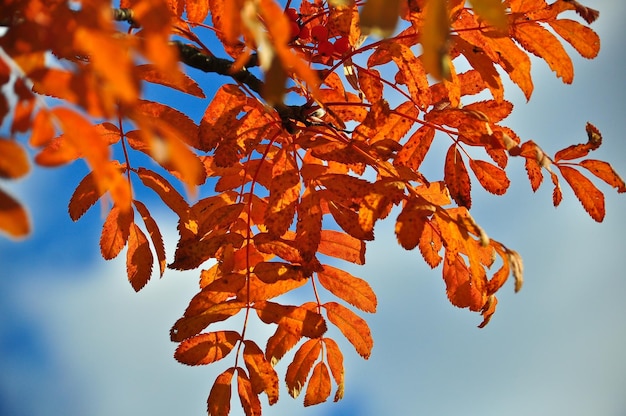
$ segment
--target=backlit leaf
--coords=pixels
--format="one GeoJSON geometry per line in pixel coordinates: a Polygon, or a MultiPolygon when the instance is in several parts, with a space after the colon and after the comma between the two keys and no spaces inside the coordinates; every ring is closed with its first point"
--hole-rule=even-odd
{"type": "Polygon", "coordinates": [[[272,405],[278,401],[279,390],[278,386],[279,382],[277,374],[272,365],[267,361],[263,352],[254,341],[246,340],[243,354],[244,361],[249,373],[252,390],[255,394],[259,394],[264,391],[267,395],[269,404],[272,405]]]}
{"type": "Polygon", "coordinates": [[[285,379],[289,394],[294,398],[298,397],[307,380],[309,374],[313,365],[320,357],[321,347],[321,343],[319,339],[310,339],[303,343],[296,353],[293,360],[289,365],[287,369],[285,379]]]}
{"type": "Polygon", "coordinates": [[[153,263],[153,258],[146,236],[136,224],[132,222],[128,239],[127,264],[127,272],[129,281],[136,292],[142,289],[147,283],[151,276],[153,263]]]}
{"type": "Polygon", "coordinates": [[[143,220],[152,242],[156,253],[159,266],[160,276],[163,276],[166,266],[166,261],[165,250],[163,242],[163,237],[157,224],[145,205],[139,201],[135,200],[133,202],[136,208],[143,220]]]}
{"type": "Polygon", "coordinates": [[[357,352],[365,359],[369,358],[373,345],[373,341],[370,330],[366,322],[361,318],[345,307],[335,302],[326,302],[323,306],[326,310],[329,321],[335,325],[355,348],[357,352]]]}
{"type": "Polygon", "coordinates": [[[327,329],[325,321],[321,315],[302,306],[286,306],[271,302],[257,302],[254,306],[261,320],[266,323],[275,323],[283,327],[296,336],[305,336],[309,338],[316,338],[322,335],[327,329]]]}
{"type": "Polygon", "coordinates": [[[508,21],[505,11],[505,7],[501,0],[470,0],[473,10],[484,20],[488,23],[500,29],[506,29],[508,21]]]}
{"type": "Polygon", "coordinates": [[[330,394],[331,390],[331,386],[330,377],[327,366],[324,362],[320,361],[315,366],[311,375],[304,399],[304,406],[309,406],[318,404],[326,401],[330,394]]]}
{"type": "Polygon", "coordinates": [[[371,34],[380,37],[386,37],[391,36],[395,29],[397,24],[401,2],[400,0],[367,0],[360,13],[360,23],[361,31],[364,35],[371,34]]]}
{"type": "Polygon", "coordinates": [[[103,226],[100,242],[101,253],[104,259],[109,260],[115,258],[120,252],[126,244],[129,237],[131,225],[133,224],[133,211],[123,211],[115,204],[108,214],[103,226]]]}
{"type": "Polygon", "coordinates": [[[324,265],[322,270],[317,272],[318,279],[322,286],[341,299],[358,308],[364,311],[373,313],[376,311],[377,301],[375,294],[367,282],[344,271],[328,265],[324,265]]]}
{"type": "Polygon", "coordinates": [[[407,250],[411,250],[418,245],[423,231],[425,222],[428,216],[432,214],[432,211],[425,209],[421,209],[413,203],[409,202],[404,207],[397,219],[395,229],[396,236],[400,245],[407,250]]]}
{"type": "Polygon", "coordinates": [[[228,416],[230,412],[231,389],[232,377],[236,368],[232,367],[226,370],[217,377],[211,389],[207,402],[208,416],[228,416]]]}
{"type": "Polygon", "coordinates": [[[588,159],[580,162],[580,166],[584,167],[597,177],[616,189],[620,193],[626,192],[626,185],[624,181],[616,171],[612,167],[609,163],[598,160],[588,159]]]}
{"type": "Polygon", "coordinates": [[[102,195],[102,190],[97,187],[93,176],[93,172],[90,172],[83,178],[75,190],[70,200],[68,207],[68,211],[71,219],[75,221],[82,217],[91,206],[93,206],[102,195]]]}
{"type": "Polygon", "coordinates": [[[214,332],[201,334],[185,339],[177,348],[173,357],[178,361],[187,365],[205,365],[220,360],[230,353],[234,346],[240,339],[240,335],[234,331],[218,331],[214,332]]]}
{"type": "Polygon", "coordinates": [[[335,403],[343,398],[344,388],[344,375],[343,356],[336,342],[332,339],[328,338],[324,338],[323,340],[326,347],[326,353],[328,365],[335,381],[338,387],[334,399],[335,403]]]}
{"type": "Polygon", "coordinates": [[[598,55],[600,48],[600,38],[593,30],[575,21],[567,19],[560,19],[556,20],[550,20],[548,23],[552,29],[577,50],[583,58],[592,59],[598,55]]]}
{"type": "Polygon", "coordinates": [[[557,165],[564,178],[571,187],[577,197],[589,215],[597,222],[602,222],[605,215],[605,203],[603,193],[588,179],[577,170],[567,166],[557,165]]]}
{"type": "Polygon", "coordinates": [[[415,170],[418,170],[430,148],[430,147],[435,135],[435,131],[431,126],[425,125],[415,131],[404,145],[402,149],[398,152],[396,159],[394,160],[394,164],[407,166],[415,170]]]}
{"type": "Polygon", "coordinates": [[[237,387],[238,393],[242,407],[246,416],[261,416],[261,404],[259,400],[258,395],[253,392],[252,386],[250,380],[241,368],[237,368],[237,387]]]}
{"type": "Polygon", "coordinates": [[[361,265],[365,263],[365,243],[347,234],[331,230],[322,230],[321,235],[321,240],[318,249],[319,253],[361,265]]]}
{"type": "Polygon", "coordinates": [[[470,159],[469,161],[470,167],[485,190],[496,195],[503,195],[509,187],[510,182],[504,170],[490,163],[480,160],[470,159]]]}
{"type": "Polygon", "coordinates": [[[209,299],[204,299],[211,296],[211,291],[203,290],[192,299],[190,305],[184,316],[175,323],[170,332],[171,341],[180,342],[199,333],[211,324],[217,322],[223,321],[235,315],[245,307],[245,303],[235,300],[211,304],[209,299]],[[206,305],[204,310],[197,310],[202,304],[206,305]]]}
{"type": "Polygon", "coordinates": [[[471,206],[471,185],[469,175],[466,167],[465,166],[460,153],[456,145],[452,145],[448,150],[445,161],[444,172],[444,176],[445,182],[450,192],[451,196],[459,206],[464,206],[469,209],[471,206]]]}
{"type": "Polygon", "coordinates": [[[431,75],[437,79],[450,79],[450,72],[448,50],[448,40],[450,29],[450,25],[446,3],[443,1],[431,1],[428,2],[421,35],[421,43],[423,47],[423,53],[422,58],[425,70],[431,75]]]}
{"type": "Polygon", "coordinates": [[[456,306],[463,308],[467,307],[474,311],[481,310],[486,301],[486,281],[478,276],[473,276],[461,256],[457,254],[452,256],[446,256],[443,267],[443,277],[446,284],[446,292],[451,303],[456,306]]]}
{"type": "Polygon", "coordinates": [[[21,144],[13,140],[8,140],[0,138],[0,178],[14,179],[24,176],[30,169],[26,152],[21,144]]]}
{"type": "Polygon", "coordinates": [[[185,218],[189,207],[187,203],[177,190],[164,178],[154,171],[139,167],[136,172],[143,184],[151,189],[158,194],[161,200],[174,212],[181,218],[185,218]]]}

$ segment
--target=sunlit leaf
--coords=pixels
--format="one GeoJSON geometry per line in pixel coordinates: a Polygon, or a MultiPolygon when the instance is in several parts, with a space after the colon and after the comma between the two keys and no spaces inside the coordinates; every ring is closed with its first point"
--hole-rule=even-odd
{"type": "Polygon", "coordinates": [[[6,233],[12,237],[19,238],[24,237],[30,233],[30,221],[27,213],[23,206],[14,198],[0,189],[0,230],[6,233]]]}
{"type": "Polygon", "coordinates": [[[558,165],[559,170],[567,182],[571,187],[577,197],[589,215],[597,222],[602,222],[605,215],[605,201],[603,193],[588,179],[577,170],[568,166],[558,165]]]}
{"type": "Polygon", "coordinates": [[[338,297],[344,300],[354,306],[366,312],[376,312],[377,300],[375,294],[367,282],[344,271],[328,265],[324,265],[322,270],[317,272],[317,276],[322,286],[338,297]]]}
{"type": "Polygon", "coordinates": [[[174,357],[177,361],[187,365],[205,365],[222,359],[227,356],[241,337],[236,331],[218,331],[214,332],[201,334],[185,339],[177,348],[174,357]]]}
{"type": "Polygon", "coordinates": [[[331,388],[330,376],[328,370],[328,368],[324,362],[320,361],[314,366],[307,388],[304,400],[304,406],[315,405],[326,401],[330,394],[331,388]]]}
{"type": "Polygon", "coordinates": [[[335,302],[326,302],[323,306],[326,310],[329,321],[335,325],[355,348],[358,354],[366,359],[370,356],[373,345],[373,339],[369,327],[365,321],[347,308],[335,302]]]}
{"type": "Polygon", "coordinates": [[[147,283],[151,276],[153,263],[153,257],[146,236],[137,225],[133,223],[130,228],[130,232],[128,238],[127,265],[127,275],[133,289],[137,292],[143,288],[147,283]]]}

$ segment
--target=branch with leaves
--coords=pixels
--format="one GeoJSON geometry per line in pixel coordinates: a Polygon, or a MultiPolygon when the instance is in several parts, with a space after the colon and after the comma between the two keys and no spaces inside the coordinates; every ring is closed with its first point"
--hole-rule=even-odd
{"type": "MultiPolygon", "coordinates": [[[[523,284],[523,265],[519,253],[493,238],[471,217],[473,181],[492,194],[503,195],[511,185],[506,170],[510,157],[523,157],[531,187],[536,192],[546,171],[554,187],[554,206],[561,204],[561,177],[569,185],[593,220],[602,221],[605,214],[604,195],[583,172],[624,193],[626,184],[607,162],[585,158],[603,143],[599,130],[588,122],[586,142],[565,147],[550,158],[534,141],[522,141],[512,129],[501,124],[514,108],[506,99],[501,76],[506,75],[530,100],[533,90],[529,54],[537,55],[566,83],[573,82],[573,65],[561,42],[567,42],[586,59],[596,57],[600,39],[590,27],[560,15],[573,11],[590,25],[598,13],[574,1],[444,1],[288,2],[284,7],[273,1],[124,0],[116,10],[106,1],[87,2],[77,9],[64,2],[13,2],[0,8],[0,20],[7,28],[0,41],[1,119],[8,118],[10,137],[0,139],[0,177],[18,179],[30,170],[26,146],[36,150],[36,165],[56,168],[81,159],[90,167],[69,201],[69,216],[76,221],[100,200],[107,212],[99,242],[103,258],[114,259],[126,249],[127,276],[133,290],[140,291],[151,278],[156,263],[160,277],[169,269],[199,270],[199,290],[169,334],[178,345],[174,357],[183,364],[200,366],[229,358],[234,363],[218,376],[207,398],[209,415],[229,414],[234,379],[246,415],[261,414],[260,394],[265,394],[270,405],[278,400],[279,384],[275,364],[293,351],[285,376],[288,393],[295,398],[304,390],[304,406],[326,401],[335,385],[334,401],[342,398],[344,389],[343,353],[334,338],[344,336],[362,358],[369,358],[374,342],[363,314],[377,311],[376,295],[366,281],[341,269],[341,262],[364,264],[366,242],[373,240],[376,222],[395,213],[395,235],[402,248],[418,251],[431,268],[440,267],[450,303],[480,313],[484,327],[495,313],[498,291],[512,275],[516,292],[523,284]],[[172,258],[163,243],[161,228],[147,203],[135,199],[139,188],[149,188],[177,216],[179,239],[172,258]],[[193,121],[183,112],[184,102],[171,106],[147,98],[142,90],[148,82],[207,101],[202,119],[193,121]],[[420,170],[435,139],[447,144],[442,177],[429,178],[420,170]],[[180,70],[180,63],[235,82],[223,83],[209,100],[198,82],[180,70]],[[248,336],[251,325],[271,325],[276,329],[266,341],[253,340],[248,336]],[[300,305],[286,304],[283,295],[300,288],[308,291],[311,300],[300,305]],[[212,324],[243,315],[243,324],[227,330],[212,330],[212,324]],[[230,58],[218,58],[206,44],[223,49],[230,58]],[[479,148],[486,157],[475,157],[479,148]]],[[[31,230],[24,206],[0,189],[0,229],[14,237],[25,236],[31,230]]]]}

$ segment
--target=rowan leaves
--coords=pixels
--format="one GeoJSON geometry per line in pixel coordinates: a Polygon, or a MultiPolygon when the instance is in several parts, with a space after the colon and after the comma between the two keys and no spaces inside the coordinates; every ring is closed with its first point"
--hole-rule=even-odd
{"type": "MultiPolygon", "coordinates": [[[[450,303],[481,314],[483,328],[493,318],[498,302],[496,295],[511,275],[517,292],[524,280],[521,255],[488,235],[472,216],[472,181],[496,196],[509,189],[509,158],[523,158],[532,191],[538,190],[547,171],[553,187],[553,205],[562,204],[566,183],[594,221],[604,220],[605,196],[595,181],[626,193],[626,183],[609,163],[587,157],[602,146],[602,134],[591,122],[585,126],[586,139],[566,145],[552,156],[502,123],[514,109],[505,98],[505,75],[530,99],[534,88],[530,54],[544,61],[566,84],[574,81],[574,68],[565,42],[586,59],[598,56],[601,39],[590,26],[599,13],[575,1],[513,0],[430,1],[290,2],[286,10],[276,1],[123,0],[111,13],[106,2],[77,6],[71,2],[13,3],[2,10],[0,45],[0,116],[10,137],[0,137],[0,178],[14,180],[25,176],[31,168],[28,146],[34,149],[34,164],[54,169],[83,159],[88,168],[67,204],[70,218],[76,222],[99,200],[104,213],[100,247],[103,259],[114,259],[126,248],[126,275],[137,292],[150,280],[155,259],[161,277],[168,269],[200,270],[199,289],[170,331],[171,341],[178,343],[174,358],[187,365],[203,365],[231,359],[234,364],[217,376],[207,400],[208,415],[229,415],[234,390],[246,415],[261,415],[261,393],[272,406],[279,398],[278,360],[288,360],[284,380],[291,397],[304,393],[305,407],[327,401],[335,385],[334,401],[344,397],[344,355],[331,335],[341,333],[363,359],[371,355],[374,341],[367,322],[355,312],[374,313],[379,305],[369,282],[342,269],[342,263],[365,264],[366,242],[372,240],[378,221],[392,216],[397,243],[406,250],[417,250],[431,268],[440,267],[450,303]],[[174,249],[165,246],[162,215],[174,215],[179,238],[174,249]],[[252,325],[271,325],[273,331],[266,341],[250,340],[252,325]],[[312,299],[296,305],[292,292],[312,299]],[[163,205],[144,198],[148,189],[163,205]],[[443,161],[436,162],[439,148],[447,149],[443,161]],[[218,85],[214,93],[202,90],[210,83],[218,85]],[[155,93],[164,89],[176,99],[155,93]]],[[[0,188],[0,230],[12,237],[24,237],[31,229],[25,207],[0,188]]]]}

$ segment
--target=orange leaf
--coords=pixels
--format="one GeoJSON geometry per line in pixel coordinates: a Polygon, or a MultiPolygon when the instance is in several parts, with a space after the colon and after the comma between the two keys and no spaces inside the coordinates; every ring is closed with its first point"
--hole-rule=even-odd
{"type": "Polygon", "coordinates": [[[245,373],[243,369],[237,367],[237,383],[238,393],[242,407],[246,415],[247,416],[261,416],[261,404],[259,400],[258,395],[253,392],[250,380],[245,373]]]}
{"type": "Polygon", "coordinates": [[[50,114],[47,110],[40,110],[34,118],[29,142],[31,146],[38,147],[47,145],[55,136],[55,131],[50,114]]]}
{"type": "Polygon", "coordinates": [[[156,252],[159,265],[160,276],[163,276],[166,266],[166,258],[162,235],[156,222],[144,204],[139,201],[135,200],[133,202],[140,215],[141,215],[156,252]]]}
{"type": "Polygon", "coordinates": [[[470,0],[473,9],[478,16],[489,24],[501,29],[506,29],[508,21],[504,6],[501,0],[470,0]]]}
{"type": "Polygon", "coordinates": [[[193,297],[187,310],[184,317],[180,318],[173,326],[170,332],[171,341],[178,342],[197,334],[211,324],[217,322],[223,321],[237,314],[246,304],[237,300],[233,300],[217,303],[210,302],[214,292],[205,288],[199,293],[193,297]]]}
{"type": "Polygon", "coordinates": [[[454,143],[448,150],[445,161],[444,172],[444,176],[445,182],[450,192],[451,196],[459,206],[463,206],[467,208],[471,208],[471,185],[469,175],[467,169],[464,164],[460,153],[454,143]]]}
{"type": "Polygon", "coordinates": [[[297,209],[296,240],[304,261],[310,261],[314,256],[317,250],[321,238],[322,218],[322,210],[320,204],[319,194],[310,187],[306,187],[297,209]]]}
{"type": "Polygon", "coordinates": [[[296,170],[286,170],[273,177],[270,188],[270,192],[268,206],[265,222],[270,234],[277,236],[281,236],[286,232],[293,221],[296,209],[296,205],[300,196],[301,184],[299,175],[296,170]]]}
{"type": "Polygon", "coordinates": [[[319,361],[315,366],[311,375],[304,399],[304,406],[315,405],[326,401],[331,391],[331,387],[330,376],[326,365],[323,361],[319,361]]]}
{"type": "Polygon", "coordinates": [[[328,207],[331,214],[336,223],[347,233],[351,236],[360,240],[373,240],[374,238],[373,229],[364,229],[360,224],[358,218],[358,214],[353,210],[345,207],[331,200],[328,201],[328,207]]]}
{"type": "Polygon", "coordinates": [[[497,63],[506,71],[510,78],[521,90],[527,99],[530,99],[534,88],[531,75],[531,61],[528,55],[520,49],[514,41],[508,37],[490,37],[484,36],[485,40],[497,54],[497,63]]]}
{"type": "Polygon", "coordinates": [[[0,190],[0,230],[1,230],[16,238],[23,237],[30,233],[30,222],[27,213],[20,203],[1,189],[0,190]]]}
{"type": "Polygon", "coordinates": [[[247,100],[246,96],[237,85],[227,84],[219,88],[204,114],[199,127],[198,139],[200,145],[199,149],[207,152],[215,149],[223,139],[231,134],[234,130],[237,123],[237,117],[247,100]]]}
{"type": "MultiPolygon", "coordinates": [[[[154,64],[144,64],[136,67],[135,70],[140,77],[146,81],[149,82],[166,86],[200,98],[206,98],[202,90],[195,81],[184,73],[180,72],[173,74],[161,71],[154,64]]],[[[207,2],[199,2],[202,3],[209,3],[207,2]]]]}
{"type": "Polygon", "coordinates": [[[485,190],[496,195],[503,195],[509,187],[510,182],[504,170],[490,163],[480,160],[469,159],[470,167],[485,190]]]}
{"type": "Polygon", "coordinates": [[[558,20],[551,20],[547,22],[558,35],[559,35],[577,50],[583,58],[592,59],[598,55],[600,48],[600,38],[593,30],[573,20],[565,19],[560,19],[558,20]]]}
{"type": "Polygon", "coordinates": [[[451,303],[456,306],[462,308],[468,307],[471,311],[478,311],[482,309],[486,301],[486,280],[472,276],[471,272],[460,255],[456,254],[452,256],[447,253],[443,268],[443,277],[446,284],[446,293],[451,303]]]}
{"type": "Polygon", "coordinates": [[[423,110],[430,105],[430,91],[428,82],[422,61],[415,57],[411,49],[407,46],[400,43],[393,42],[388,44],[391,56],[398,68],[399,72],[403,74],[406,85],[408,88],[413,103],[423,110]]]}
{"type": "Polygon", "coordinates": [[[94,179],[94,173],[90,172],[83,178],[75,190],[71,198],[68,206],[68,210],[70,217],[73,221],[76,221],[82,217],[91,206],[93,206],[102,195],[103,190],[98,188],[94,179]]]}
{"type": "Polygon", "coordinates": [[[175,251],[174,260],[168,267],[179,270],[190,270],[198,267],[210,258],[214,258],[219,250],[226,245],[231,245],[235,247],[241,247],[245,238],[237,233],[226,233],[220,231],[211,234],[200,239],[193,238],[180,240],[175,251]]]}
{"type": "Polygon", "coordinates": [[[602,222],[605,215],[605,203],[603,193],[588,179],[577,170],[567,166],[557,165],[564,178],[571,187],[577,197],[589,215],[597,222],[602,222]]]}
{"type": "Polygon", "coordinates": [[[143,184],[151,189],[158,194],[162,201],[174,212],[182,219],[186,218],[189,207],[187,203],[177,190],[164,178],[155,172],[141,167],[139,167],[136,171],[143,184]]]}
{"type": "Polygon", "coordinates": [[[443,242],[434,222],[428,219],[425,223],[418,245],[420,251],[427,264],[432,268],[435,268],[441,262],[442,258],[438,253],[443,246],[443,242]]]}
{"type": "Polygon", "coordinates": [[[267,301],[261,301],[254,304],[260,319],[266,323],[275,323],[286,328],[288,331],[297,336],[304,336],[310,338],[317,338],[327,331],[326,322],[320,314],[306,308],[306,304],[302,306],[286,306],[267,301]]]}
{"type": "Polygon", "coordinates": [[[344,388],[344,376],[343,355],[336,342],[329,338],[324,338],[323,341],[326,347],[326,353],[327,361],[334,379],[338,386],[334,399],[335,402],[343,398],[344,388]]]}
{"type": "Polygon", "coordinates": [[[324,265],[322,270],[317,272],[318,278],[322,286],[338,297],[344,300],[354,306],[364,311],[373,313],[376,311],[377,301],[375,294],[367,282],[344,271],[328,265],[324,265]]]}
{"type": "Polygon", "coordinates": [[[426,209],[411,201],[405,205],[397,218],[395,229],[396,236],[400,245],[407,250],[411,250],[418,245],[424,229],[424,225],[428,217],[432,214],[432,210],[426,209]]]}
{"type": "Polygon", "coordinates": [[[617,189],[618,193],[622,193],[626,192],[626,185],[624,181],[608,162],[598,160],[588,159],[580,162],[579,165],[590,171],[591,173],[611,186],[617,189]]]}
{"type": "Polygon", "coordinates": [[[396,159],[394,161],[394,165],[401,165],[409,167],[415,170],[418,170],[430,148],[432,142],[435,136],[435,130],[430,126],[424,125],[415,131],[404,145],[402,149],[398,152],[396,159]]]}
{"type": "Polygon", "coordinates": [[[332,230],[322,230],[321,235],[321,240],[318,249],[319,253],[361,265],[365,263],[365,243],[362,241],[347,234],[332,230]]]}
{"type": "Polygon", "coordinates": [[[28,160],[27,154],[23,147],[17,142],[12,140],[8,140],[0,138],[0,178],[14,179],[24,176],[30,170],[28,160]]]}
{"type": "Polygon", "coordinates": [[[232,377],[236,368],[232,367],[226,370],[217,377],[214,384],[211,389],[207,402],[207,407],[209,416],[228,416],[230,412],[231,389],[232,377]]]}
{"type": "Polygon", "coordinates": [[[146,236],[136,224],[132,223],[130,229],[128,240],[127,263],[127,272],[129,281],[136,292],[142,289],[147,283],[151,276],[153,263],[153,258],[146,236]]]}
{"type": "Polygon", "coordinates": [[[253,302],[270,299],[282,295],[306,284],[307,280],[303,275],[298,279],[279,280],[273,283],[263,283],[256,275],[251,274],[248,280],[249,284],[249,291],[247,287],[243,287],[237,294],[238,299],[246,300],[249,302],[253,302]]]}
{"type": "Polygon", "coordinates": [[[345,307],[335,302],[326,302],[323,306],[326,310],[329,321],[335,325],[355,348],[358,353],[365,359],[369,358],[373,345],[373,341],[370,330],[365,320],[359,317],[353,312],[345,307]]]}
{"type": "Polygon", "coordinates": [[[190,22],[195,23],[203,23],[207,17],[209,12],[209,1],[186,1],[186,7],[187,17],[190,22]]]}
{"type": "Polygon", "coordinates": [[[100,240],[101,253],[104,259],[109,260],[115,258],[120,252],[126,244],[129,237],[131,225],[133,224],[133,210],[125,211],[121,210],[117,205],[114,205],[108,215],[104,223],[100,240]]]}
{"type": "Polygon", "coordinates": [[[279,325],[277,328],[275,333],[268,339],[266,349],[266,355],[273,366],[290,350],[299,342],[302,337],[301,335],[295,335],[288,330],[285,326],[279,325]]]}
{"type": "Polygon", "coordinates": [[[252,391],[257,395],[264,391],[268,397],[268,401],[270,405],[274,404],[278,401],[279,387],[279,383],[277,374],[271,364],[267,361],[263,352],[254,341],[246,340],[243,354],[244,361],[249,373],[252,387],[252,391]]]}
{"type": "Polygon", "coordinates": [[[232,331],[218,331],[214,332],[200,334],[185,340],[178,346],[173,357],[181,363],[192,366],[209,364],[220,360],[230,353],[234,346],[240,339],[239,333],[232,331]]]}
{"type": "Polygon", "coordinates": [[[319,339],[310,339],[303,343],[296,353],[293,360],[289,365],[286,372],[285,379],[289,394],[294,398],[297,398],[305,384],[312,367],[315,362],[319,358],[321,350],[321,343],[319,339]]]}
{"type": "Polygon", "coordinates": [[[574,71],[572,61],[562,45],[554,35],[537,23],[530,21],[523,22],[512,26],[513,34],[514,38],[528,51],[545,60],[558,77],[562,78],[564,83],[571,84],[574,76],[574,71]]]}

